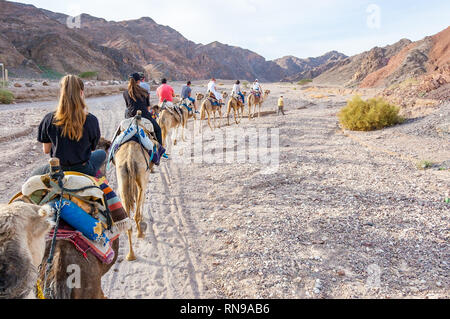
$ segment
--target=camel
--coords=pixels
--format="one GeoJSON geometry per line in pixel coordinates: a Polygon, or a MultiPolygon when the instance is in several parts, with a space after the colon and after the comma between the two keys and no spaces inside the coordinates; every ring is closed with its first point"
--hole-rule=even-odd
{"type": "Polygon", "coordinates": [[[47,206],[43,207],[23,202],[16,202],[9,205],[0,205],[0,299],[36,299],[35,289],[38,277],[38,268],[43,260],[46,244],[46,237],[52,228],[54,224],[51,220],[52,214],[52,210],[47,206]]]}
{"type": "MultiPolygon", "coordinates": [[[[230,125],[229,116],[230,118],[231,109],[235,110],[234,111],[234,116],[236,124],[240,124],[240,121],[238,121],[239,115],[239,109],[241,112],[241,118],[240,118],[242,121],[244,109],[244,104],[240,99],[233,96],[231,96],[229,102],[228,100],[227,117],[228,125],[230,125]]],[[[245,98],[246,92],[242,92],[245,98]]]]}
{"type": "MultiPolygon", "coordinates": [[[[175,129],[175,137],[173,141],[173,145],[177,145],[178,131],[180,125],[182,129],[182,140],[185,141],[184,129],[186,129],[187,125],[189,119],[194,118],[193,125],[193,130],[195,134],[195,123],[197,119],[195,112],[195,109],[190,115],[188,110],[183,106],[180,107],[182,114],[182,119],[177,115],[173,114],[173,112],[166,110],[164,110],[159,114],[158,123],[161,128],[163,147],[166,148],[167,144],[167,138],[172,129],[175,129]]],[[[193,110],[194,107],[191,102],[190,106],[193,110]]]]}
{"type": "MultiPolygon", "coordinates": [[[[209,98],[206,98],[201,105],[201,121],[203,121],[206,117],[206,113],[208,116],[208,124],[212,131],[213,131],[216,127],[216,112],[220,113],[219,114],[219,123],[218,128],[221,128],[222,114],[221,106],[213,106],[209,98]],[[214,122],[214,129],[211,125],[210,116],[211,118],[211,113],[213,114],[214,122]]],[[[222,92],[223,99],[224,101],[228,97],[228,93],[226,92],[222,92]]]]}
{"type": "MultiPolygon", "coordinates": [[[[149,175],[154,165],[150,160],[148,152],[142,149],[140,144],[134,141],[131,141],[121,146],[115,155],[115,163],[119,194],[125,210],[131,219],[131,211],[135,210],[135,220],[138,232],[137,237],[141,239],[145,237],[141,224],[142,218],[142,211],[146,192],[149,181],[149,175]]],[[[129,252],[126,258],[129,262],[137,259],[133,250],[132,237],[132,229],[128,230],[129,252]]]]}
{"type": "Polygon", "coordinates": [[[250,94],[249,99],[248,97],[249,115],[249,119],[255,117],[256,109],[257,104],[258,106],[258,117],[262,116],[261,115],[261,107],[262,103],[266,100],[270,93],[270,90],[265,90],[264,92],[264,96],[262,97],[257,98],[254,94],[250,94]],[[253,115],[252,112],[252,107],[254,104],[255,108],[253,115]]]}
{"type": "MultiPolygon", "coordinates": [[[[44,237],[43,248],[43,258],[41,257],[39,263],[41,265],[38,276],[40,290],[46,293],[45,298],[60,299],[105,299],[101,284],[102,277],[111,269],[117,260],[119,253],[119,239],[117,239],[111,244],[115,254],[113,261],[109,264],[105,264],[97,258],[92,255],[87,259],[80,253],[72,242],[64,240],[57,240],[55,245],[54,256],[47,274],[47,266],[46,262],[49,258],[51,247],[51,241],[48,241],[46,247],[44,237]],[[70,282],[74,264],[79,270],[80,286],[71,288],[67,283],[70,282]]],[[[27,205],[33,208],[32,201],[27,197],[23,195],[14,199],[10,206],[17,205],[27,205]]],[[[59,167],[59,160],[53,158],[50,162],[53,167],[59,167]]],[[[48,210],[47,216],[52,215],[51,210],[48,210]]],[[[107,142],[105,147],[108,147],[109,142],[107,142]]],[[[41,208],[46,210],[46,205],[41,208]]]]}
{"type": "Polygon", "coordinates": [[[56,244],[53,261],[47,279],[47,285],[45,286],[45,267],[50,251],[50,245],[47,246],[42,266],[40,270],[39,277],[40,282],[44,285],[43,290],[48,289],[50,296],[45,296],[46,298],[61,299],[106,299],[101,284],[102,278],[113,266],[116,262],[119,254],[119,238],[111,244],[115,254],[114,260],[109,264],[104,264],[97,258],[90,254],[87,260],[75,247],[71,242],[63,240],[58,240],[56,244]],[[70,288],[66,282],[70,282],[71,271],[74,264],[78,266],[80,271],[80,288],[70,288]]]}

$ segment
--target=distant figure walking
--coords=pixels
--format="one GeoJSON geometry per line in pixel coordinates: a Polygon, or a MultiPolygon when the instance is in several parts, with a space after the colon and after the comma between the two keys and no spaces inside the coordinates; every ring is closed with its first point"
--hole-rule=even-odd
{"type": "Polygon", "coordinates": [[[285,115],[284,110],[284,100],[283,96],[280,96],[280,97],[278,101],[278,108],[277,115],[280,115],[280,111],[283,115],[283,116],[285,115]]]}
{"type": "Polygon", "coordinates": [[[171,86],[167,84],[167,79],[163,78],[161,82],[162,83],[160,87],[158,87],[157,92],[156,92],[159,99],[159,103],[161,104],[166,101],[167,102],[173,103],[173,99],[175,96],[174,90],[171,86]]]}

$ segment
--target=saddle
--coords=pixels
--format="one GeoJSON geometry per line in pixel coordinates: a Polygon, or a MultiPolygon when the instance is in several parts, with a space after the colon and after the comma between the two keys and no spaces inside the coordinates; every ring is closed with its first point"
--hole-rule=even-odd
{"type": "MultiPolygon", "coordinates": [[[[114,157],[121,146],[130,141],[137,141],[147,152],[151,153],[151,157],[150,161],[153,161],[159,145],[154,135],[154,128],[152,122],[146,118],[142,118],[140,114],[139,114],[133,118],[123,120],[116,131],[108,158],[107,165],[107,170],[110,170],[110,163],[114,161],[114,157]]],[[[150,166],[148,162],[146,166],[150,166]]]]}
{"type": "Polygon", "coordinates": [[[189,106],[193,106],[192,103],[192,101],[186,98],[181,101],[181,106],[185,107],[187,109],[189,116],[193,115],[193,108],[189,106]]]}
{"type": "MultiPolygon", "coordinates": [[[[183,120],[183,113],[179,105],[174,104],[170,102],[163,102],[161,107],[161,111],[162,111],[166,110],[167,111],[172,115],[181,123],[183,120]]],[[[180,102],[183,103],[183,102],[184,101],[180,102]]]]}
{"type": "Polygon", "coordinates": [[[239,94],[235,93],[233,93],[231,97],[237,100],[239,104],[243,104],[242,98],[239,94]]]}
{"type": "Polygon", "coordinates": [[[219,106],[220,107],[221,105],[219,101],[215,96],[213,92],[209,92],[208,100],[210,101],[211,105],[215,106],[219,106]]]}
{"type": "MultiPolygon", "coordinates": [[[[111,244],[118,238],[120,234],[126,232],[131,226],[131,221],[122,206],[117,196],[109,187],[104,179],[100,180],[77,172],[66,172],[59,182],[52,180],[49,175],[35,176],[30,178],[23,184],[21,192],[14,197],[11,202],[20,198],[34,204],[42,206],[47,204],[51,209],[60,211],[60,228],[56,235],[57,239],[71,241],[80,252],[87,258],[88,250],[101,261],[106,264],[111,263],[114,258],[114,251],[111,244]]],[[[47,237],[47,241],[52,240],[53,234],[47,237]]]]}

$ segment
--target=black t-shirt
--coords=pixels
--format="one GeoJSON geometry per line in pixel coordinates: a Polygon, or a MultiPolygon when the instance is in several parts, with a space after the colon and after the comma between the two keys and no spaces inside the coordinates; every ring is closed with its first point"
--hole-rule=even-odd
{"type": "Polygon", "coordinates": [[[59,159],[62,166],[68,167],[82,164],[88,161],[91,156],[91,152],[95,150],[101,137],[98,119],[93,115],[89,113],[87,116],[83,129],[83,135],[80,141],[72,140],[67,137],[62,137],[62,128],[57,126],[53,123],[54,119],[54,113],[49,113],[44,118],[40,124],[38,134],[38,141],[42,143],[51,143],[52,146],[50,155],[59,159]]]}
{"type": "Polygon", "coordinates": [[[124,91],[126,92],[122,93],[126,103],[126,107],[125,118],[131,118],[135,116],[136,116],[138,110],[142,111],[142,117],[151,120],[152,118],[151,114],[148,110],[148,106],[150,105],[149,98],[150,97],[139,99],[137,98],[135,102],[129,95],[128,91],[124,91]]]}

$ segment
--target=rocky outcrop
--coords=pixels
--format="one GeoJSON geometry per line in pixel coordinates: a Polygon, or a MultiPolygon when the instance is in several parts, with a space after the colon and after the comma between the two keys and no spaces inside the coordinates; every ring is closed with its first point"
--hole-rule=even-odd
{"type": "Polygon", "coordinates": [[[251,51],[226,45],[216,42],[206,45],[197,44],[184,38],[180,33],[170,27],[159,25],[149,17],[135,20],[116,22],[94,17],[84,14],[80,18],[80,29],[69,29],[66,24],[68,16],[19,3],[0,1],[0,29],[1,33],[0,44],[0,58],[8,57],[7,66],[17,74],[33,73],[57,76],[66,73],[80,73],[88,71],[98,72],[98,79],[124,78],[133,71],[144,71],[144,66],[152,65],[156,71],[172,80],[201,79],[213,77],[229,79],[244,79],[251,80],[258,78],[264,81],[278,81],[285,76],[283,69],[276,64],[251,51]]]}
{"type": "Polygon", "coordinates": [[[407,45],[411,44],[411,40],[403,39],[396,43],[382,48],[376,47],[371,50],[348,58],[337,63],[334,67],[318,76],[315,80],[315,83],[320,84],[343,85],[350,87],[356,87],[371,73],[387,65],[390,59],[401,51],[407,45]]]}
{"type": "Polygon", "coordinates": [[[336,51],[332,51],[322,56],[315,58],[300,59],[293,56],[287,56],[273,61],[276,63],[283,69],[286,75],[284,81],[292,82],[297,81],[304,79],[312,79],[318,76],[324,72],[330,69],[336,65],[341,61],[347,58],[347,56],[343,54],[336,51]]]}

